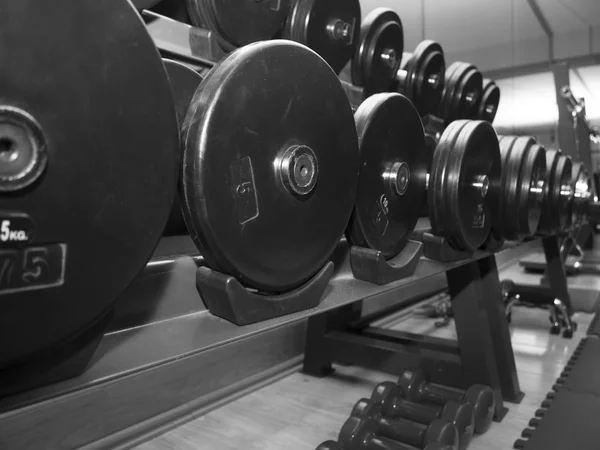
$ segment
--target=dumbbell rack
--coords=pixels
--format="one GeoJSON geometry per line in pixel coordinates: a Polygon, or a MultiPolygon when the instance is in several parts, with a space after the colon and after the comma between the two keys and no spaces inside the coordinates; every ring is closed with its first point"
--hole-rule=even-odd
{"type": "MultiPolygon", "coordinates": [[[[457,343],[421,338],[431,348],[448,349],[447,361],[433,364],[435,380],[452,382],[435,373],[450,374],[457,386],[464,372],[464,383],[481,381],[494,385],[503,399],[516,401],[521,396],[506,322],[500,300],[492,302],[481,294],[498,282],[494,257],[481,251],[466,260],[448,263],[422,258],[412,276],[381,286],[358,280],[352,276],[349,247],[345,241],[341,241],[332,258],[336,270],[318,307],[245,326],[239,326],[210,314],[205,307],[195,285],[195,275],[203,260],[188,237],[163,239],[145,270],[122,296],[108,332],[101,341],[84,373],[75,378],[0,399],[0,441],[2,448],[21,448],[27,441],[31,445],[31,426],[35,423],[34,445],[56,448],[66,440],[75,447],[93,443],[110,448],[152,434],[157,434],[192,415],[197,416],[242,393],[268,382],[271,377],[279,377],[297,370],[303,350],[307,318],[314,317],[309,324],[309,339],[318,339],[317,329],[324,319],[353,312],[401,304],[445,287],[444,273],[449,273],[460,335],[457,343]]],[[[532,249],[534,244],[508,245],[497,256],[512,261],[532,249]]]]}

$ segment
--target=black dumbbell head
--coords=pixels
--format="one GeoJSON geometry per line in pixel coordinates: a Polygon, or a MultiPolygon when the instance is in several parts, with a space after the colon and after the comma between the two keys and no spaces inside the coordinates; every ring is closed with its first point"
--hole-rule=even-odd
{"type": "Polygon", "coordinates": [[[433,443],[439,443],[451,446],[456,449],[458,446],[458,433],[456,427],[451,423],[440,419],[436,419],[428,427],[425,435],[424,444],[427,445],[433,443]]]}
{"type": "Polygon", "coordinates": [[[371,397],[372,401],[381,405],[381,409],[383,414],[388,416],[392,416],[394,411],[393,412],[394,404],[395,400],[401,396],[401,392],[399,388],[395,383],[391,382],[384,382],[377,385],[374,390],[371,397]]]}
{"type": "Polygon", "coordinates": [[[363,398],[358,401],[352,409],[351,416],[360,418],[364,417],[377,418],[381,417],[382,413],[382,408],[380,404],[375,402],[368,399],[363,398]]]}
{"type": "Polygon", "coordinates": [[[442,413],[440,419],[454,424],[458,432],[459,440],[459,450],[465,450],[469,445],[472,439],[474,432],[474,410],[471,404],[463,401],[459,402],[460,401],[449,400],[442,410],[442,413]]]}
{"type": "Polygon", "coordinates": [[[427,382],[426,375],[423,370],[418,368],[414,369],[406,369],[401,375],[398,380],[398,386],[402,392],[402,396],[407,399],[413,401],[419,401],[420,395],[418,392],[420,386],[427,382]]]}
{"type": "Polygon", "coordinates": [[[369,435],[375,435],[377,431],[378,427],[377,421],[373,419],[367,418],[350,417],[344,424],[341,429],[339,435],[338,440],[342,448],[351,449],[355,447],[361,448],[362,442],[363,442],[369,439],[369,435]]]}
{"type": "Polygon", "coordinates": [[[494,416],[496,403],[494,392],[489,386],[475,384],[468,388],[465,394],[465,400],[469,402],[473,407],[475,422],[475,432],[482,434],[486,432],[491,425],[494,416]]]}
{"type": "Polygon", "coordinates": [[[333,441],[330,440],[322,443],[314,450],[342,450],[342,449],[341,445],[337,442],[333,441]]]}

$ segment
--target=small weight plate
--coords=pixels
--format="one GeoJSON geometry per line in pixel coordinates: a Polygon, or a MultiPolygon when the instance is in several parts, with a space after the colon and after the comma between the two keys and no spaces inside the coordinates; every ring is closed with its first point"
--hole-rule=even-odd
{"type": "Polygon", "coordinates": [[[493,80],[487,79],[483,79],[483,87],[481,99],[478,105],[478,109],[476,117],[481,120],[484,120],[493,123],[495,117],[497,112],[500,100],[500,89],[493,80]]]}
{"type": "Polygon", "coordinates": [[[461,129],[466,125],[466,121],[457,121],[452,123],[444,130],[434,151],[427,194],[428,196],[428,208],[433,234],[441,236],[446,236],[446,209],[447,203],[444,197],[445,195],[448,165],[447,159],[452,152],[461,129]]]}
{"type": "MultiPolygon", "coordinates": [[[[186,65],[179,62],[167,59],[163,59],[163,63],[167,72],[175,104],[176,115],[180,129],[185,117],[188,109],[195,92],[202,81],[203,77],[197,72],[186,65]]],[[[165,230],[164,235],[169,236],[187,234],[187,230],[182,213],[181,204],[179,196],[179,192],[175,192],[173,204],[165,230]]],[[[181,172],[182,149],[178,147],[176,151],[179,164],[179,172],[181,172]]]]}
{"type": "Polygon", "coordinates": [[[573,224],[574,223],[580,224],[586,216],[591,195],[591,184],[586,170],[582,162],[573,162],[572,167],[572,182],[574,190],[573,224]]]}
{"type": "Polygon", "coordinates": [[[207,27],[219,34],[226,45],[223,46],[226,51],[254,42],[271,39],[282,29],[286,17],[290,9],[290,0],[252,0],[248,1],[230,0],[186,0],[187,7],[192,21],[196,26],[207,27]]]}
{"type": "Polygon", "coordinates": [[[455,120],[466,119],[475,119],[477,112],[477,106],[482,93],[482,78],[481,74],[473,65],[462,62],[454,62],[447,70],[444,91],[442,97],[443,118],[449,123],[455,120]]]}
{"type": "Polygon", "coordinates": [[[501,166],[498,139],[493,128],[489,123],[481,121],[467,121],[455,137],[447,134],[446,138],[450,137],[455,138],[455,144],[449,154],[446,163],[446,182],[440,200],[446,203],[444,222],[449,242],[459,250],[474,250],[480,247],[489,236],[499,194],[495,191],[500,186],[501,166]]]}
{"type": "Polygon", "coordinates": [[[425,200],[426,190],[427,162],[424,133],[419,114],[408,98],[396,93],[382,93],[371,96],[362,103],[355,114],[360,153],[360,173],[357,198],[348,229],[347,236],[351,244],[374,249],[382,252],[384,257],[390,258],[398,254],[405,246],[409,235],[414,229],[425,200]]]}
{"type": "Polygon", "coordinates": [[[445,62],[443,51],[440,45],[436,42],[430,40],[426,40],[419,43],[412,55],[405,65],[401,70],[406,70],[405,90],[406,94],[413,102],[421,116],[436,113],[441,101],[444,86],[445,62]]]}
{"type": "Polygon", "coordinates": [[[358,45],[360,34],[361,13],[359,0],[295,0],[285,25],[283,37],[303,44],[311,48],[324,58],[335,72],[339,74],[353,56],[358,45]]]}
{"type": "MultiPolygon", "coordinates": [[[[130,2],[121,0],[107,2],[92,0],[41,2],[34,0],[20,0],[16,2],[4,2],[0,19],[0,98],[0,140],[9,144],[18,160],[36,152],[47,159],[47,164],[27,188],[0,195],[2,277],[0,283],[0,367],[12,364],[71,340],[100,321],[110,310],[116,300],[148,261],[163,231],[172,202],[176,184],[176,153],[179,143],[176,117],[168,79],[157,50],[138,13],[130,2]]],[[[0,171],[10,170],[12,164],[4,162],[0,171]]]]}
{"type": "Polygon", "coordinates": [[[558,213],[560,230],[564,230],[572,225],[572,212],[574,193],[572,182],[572,162],[570,158],[560,153],[558,157],[557,167],[555,183],[554,187],[558,193],[558,213]]]}
{"type": "Polygon", "coordinates": [[[499,140],[499,145],[501,156],[501,187],[496,218],[493,223],[493,227],[498,237],[511,240],[517,240],[519,235],[518,218],[518,209],[521,207],[519,199],[521,193],[519,188],[520,184],[521,170],[522,161],[525,155],[528,146],[536,141],[529,142],[529,138],[515,138],[505,136],[499,140]]]}
{"type": "Polygon", "coordinates": [[[351,73],[353,85],[364,87],[366,96],[385,91],[389,89],[393,83],[400,65],[404,46],[404,39],[402,23],[397,13],[387,8],[376,8],[365,17],[361,25],[359,45],[352,61],[351,73]]]}
{"type": "Polygon", "coordinates": [[[185,145],[183,175],[184,214],[190,234],[211,267],[236,277],[247,286],[267,292],[282,292],[304,283],[322,267],[342,236],[353,208],[358,180],[358,143],[353,115],[345,93],[336,75],[322,58],[303,45],[289,41],[273,40],[248,45],[235,51],[209,72],[196,93],[184,124],[185,145]]]}

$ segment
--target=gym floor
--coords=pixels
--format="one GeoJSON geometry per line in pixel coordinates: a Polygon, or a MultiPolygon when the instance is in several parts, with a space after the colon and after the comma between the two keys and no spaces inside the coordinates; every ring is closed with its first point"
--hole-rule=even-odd
{"type": "MultiPolygon", "coordinates": [[[[325,440],[336,439],[338,431],[348,416],[353,405],[362,397],[368,397],[377,383],[394,379],[392,375],[352,366],[346,367],[338,365],[334,374],[324,378],[317,378],[297,372],[168,432],[137,447],[138,450],[163,450],[236,449],[311,450],[325,440]]],[[[506,403],[510,411],[501,423],[495,423],[485,435],[475,437],[469,448],[475,450],[511,449],[555,382],[574,349],[585,334],[593,314],[576,313],[574,318],[578,323],[578,330],[572,340],[549,334],[548,313],[543,310],[520,307],[514,309],[511,332],[521,389],[526,395],[519,405],[506,403]]],[[[456,337],[453,322],[447,327],[438,329],[434,327],[433,320],[409,315],[388,326],[390,328],[448,338],[456,337]]]]}

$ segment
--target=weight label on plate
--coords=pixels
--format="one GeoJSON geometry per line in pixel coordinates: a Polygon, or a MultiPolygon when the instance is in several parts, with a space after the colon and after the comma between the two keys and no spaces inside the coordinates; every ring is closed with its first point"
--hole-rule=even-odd
{"type": "Polygon", "coordinates": [[[257,195],[256,191],[253,171],[250,157],[245,157],[234,161],[230,165],[231,187],[238,223],[243,224],[259,216],[257,195]]]}
{"type": "Polygon", "coordinates": [[[67,244],[52,244],[52,245],[29,247],[18,249],[0,251],[0,293],[18,292],[60,286],[64,283],[67,249],[67,244]]]}
{"type": "Polygon", "coordinates": [[[34,222],[28,215],[21,213],[0,213],[0,248],[4,248],[19,247],[31,241],[33,237],[35,228],[34,222]]]}
{"type": "Polygon", "coordinates": [[[484,228],[485,224],[486,216],[484,209],[483,204],[479,203],[477,207],[477,210],[473,217],[472,228],[477,228],[479,229],[484,228]]]}
{"type": "Polygon", "coordinates": [[[384,193],[376,203],[375,212],[375,224],[376,228],[382,237],[386,233],[389,223],[388,217],[389,213],[389,201],[384,193]]]}

